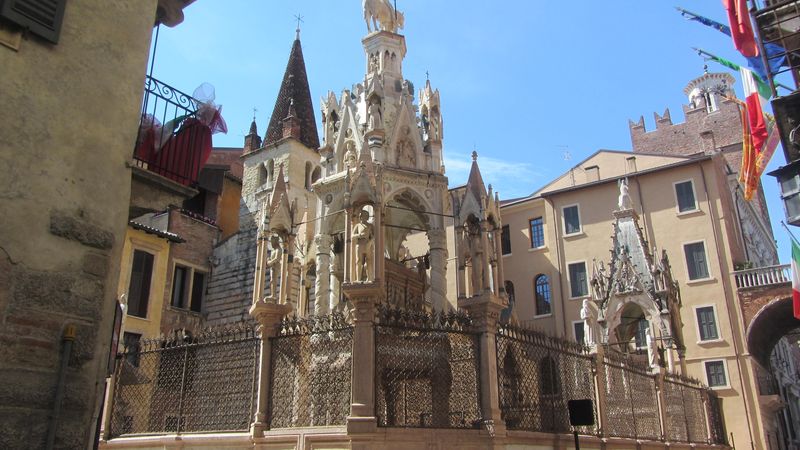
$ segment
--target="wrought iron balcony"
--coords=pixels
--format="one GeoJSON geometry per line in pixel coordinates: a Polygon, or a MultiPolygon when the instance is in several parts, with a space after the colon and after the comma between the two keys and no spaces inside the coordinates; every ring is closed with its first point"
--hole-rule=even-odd
{"type": "Polygon", "coordinates": [[[789,264],[780,265],[743,270],[734,272],[737,289],[745,289],[762,287],[791,282],[791,268],[789,264]]]}
{"type": "Polygon", "coordinates": [[[192,186],[196,184],[199,172],[204,162],[204,152],[210,149],[211,139],[207,127],[202,127],[197,117],[201,102],[190,95],[149,76],[146,81],[139,128],[133,156],[133,161],[137,166],[187,186],[192,186]]]}

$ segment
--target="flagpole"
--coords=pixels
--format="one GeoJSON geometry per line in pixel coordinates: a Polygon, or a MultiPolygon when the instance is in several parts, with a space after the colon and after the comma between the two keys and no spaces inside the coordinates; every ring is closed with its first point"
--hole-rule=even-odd
{"type": "Polygon", "coordinates": [[[794,235],[783,220],[781,220],[781,224],[785,229],[791,238],[794,242],[796,244],[799,246],[800,246],[800,242],[794,235]]]}

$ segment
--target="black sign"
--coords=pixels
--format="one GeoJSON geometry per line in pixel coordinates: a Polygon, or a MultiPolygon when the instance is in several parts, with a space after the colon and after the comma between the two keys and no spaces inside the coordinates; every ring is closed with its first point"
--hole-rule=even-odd
{"type": "Polygon", "coordinates": [[[569,400],[568,405],[570,425],[575,426],[581,426],[594,425],[594,419],[592,401],[591,399],[582,399],[578,400],[569,400]]]}

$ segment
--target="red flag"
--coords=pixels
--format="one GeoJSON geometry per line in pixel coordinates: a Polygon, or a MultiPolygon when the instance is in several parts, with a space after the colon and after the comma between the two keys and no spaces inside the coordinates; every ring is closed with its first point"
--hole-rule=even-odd
{"type": "Polygon", "coordinates": [[[727,11],[731,32],[735,47],[740,53],[746,57],[755,57],[759,54],[752,27],[750,15],[747,6],[747,0],[722,0],[723,5],[727,11]]]}
{"type": "MultiPolygon", "coordinates": [[[[749,152],[745,151],[743,155],[743,160],[740,177],[744,178],[745,188],[745,199],[749,201],[757,188],[760,175],[758,172],[756,162],[760,154],[764,148],[764,144],[768,136],[767,128],[764,119],[760,98],[752,71],[742,67],[740,71],[744,88],[746,108],[748,119],[748,126],[751,139],[751,147],[749,152]]],[[[745,150],[747,146],[745,142],[745,150]]]]}

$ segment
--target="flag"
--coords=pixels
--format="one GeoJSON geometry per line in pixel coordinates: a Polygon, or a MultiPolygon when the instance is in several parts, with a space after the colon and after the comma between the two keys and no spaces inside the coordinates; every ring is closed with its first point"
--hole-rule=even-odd
{"type": "MultiPolygon", "coordinates": [[[[700,52],[709,57],[709,59],[730,69],[741,73],[741,66],[732,62],[713,55],[700,49],[696,49],[700,52]]],[[[771,98],[772,94],[771,89],[763,79],[755,75],[754,78],[759,94],[766,99],[771,98]]]]}
{"type": "MultiPolygon", "coordinates": [[[[763,43],[764,49],[766,55],[768,65],[771,73],[777,72],[781,67],[786,65],[786,50],[778,44],[770,43],[763,43]]],[[[685,18],[702,24],[717,30],[730,37],[732,36],[731,28],[723,24],[699,15],[679,7],[675,7],[685,18]]],[[[749,67],[763,80],[768,78],[767,72],[760,54],[752,57],[746,57],[749,67]]]]}
{"type": "Polygon", "coordinates": [[[750,200],[757,189],[760,175],[756,163],[767,139],[768,133],[764,118],[760,97],[752,71],[745,68],[739,68],[744,88],[745,102],[747,114],[747,127],[749,131],[750,142],[743,142],[743,159],[740,171],[740,179],[745,185],[744,199],[750,200]]]}
{"type": "Polygon", "coordinates": [[[747,6],[747,0],[721,0],[728,14],[728,18],[735,48],[745,57],[755,57],[759,55],[753,31],[749,12],[747,6]]]}
{"type": "Polygon", "coordinates": [[[764,172],[780,141],[780,134],[774,118],[770,114],[765,113],[767,120],[767,125],[768,135],[763,148],[757,155],[755,165],[756,163],[756,173],[759,178],[764,172]]]}
{"type": "Polygon", "coordinates": [[[791,263],[792,275],[792,287],[793,309],[793,314],[796,319],[800,319],[800,247],[793,238],[792,241],[792,259],[791,263]]]}

